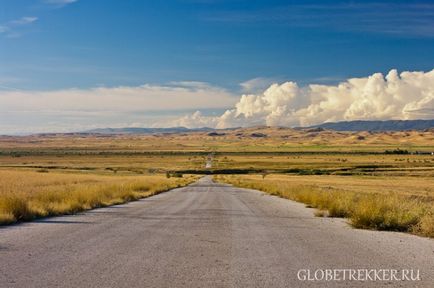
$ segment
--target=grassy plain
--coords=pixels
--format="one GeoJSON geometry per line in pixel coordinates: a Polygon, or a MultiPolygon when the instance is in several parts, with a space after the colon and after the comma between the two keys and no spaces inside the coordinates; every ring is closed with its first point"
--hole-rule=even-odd
{"type": "Polygon", "coordinates": [[[319,152],[315,153],[260,154],[244,155],[217,155],[213,161],[215,169],[243,169],[248,172],[271,173],[314,174],[357,175],[379,175],[410,176],[408,175],[434,176],[434,157],[431,155],[417,155],[411,154],[405,155],[371,154],[343,153],[319,152]]]}
{"type": "Polygon", "coordinates": [[[18,137],[0,136],[0,218],[5,222],[28,219],[41,216],[62,214],[121,202],[145,196],[151,193],[187,183],[193,179],[188,174],[240,174],[218,178],[220,180],[247,187],[251,187],[306,203],[319,209],[318,215],[349,217],[353,226],[374,229],[405,231],[433,237],[434,225],[433,215],[434,131],[374,132],[340,132],[317,129],[300,129],[257,127],[221,131],[147,135],[121,135],[75,134],[37,135],[18,137]],[[31,212],[17,213],[4,208],[15,205],[31,212]],[[78,207],[67,202],[68,197],[77,197],[72,202],[84,203],[78,207]],[[212,157],[212,168],[204,168],[208,157],[212,157]],[[167,175],[184,175],[184,178],[165,178],[167,175]],[[95,201],[96,195],[103,195],[101,200],[95,201]],[[140,189],[144,185],[150,189],[140,189]],[[89,200],[81,200],[89,196],[89,200]]]}
{"type": "Polygon", "coordinates": [[[0,224],[4,224],[35,219],[35,218],[65,214],[70,214],[98,207],[102,207],[126,202],[153,195],[166,190],[184,185],[194,181],[195,177],[175,178],[168,178],[164,175],[124,176],[87,175],[74,173],[63,173],[42,171],[0,170],[0,224]]]}
{"type": "Polygon", "coordinates": [[[270,194],[304,203],[311,207],[319,209],[316,213],[317,216],[344,217],[349,218],[352,225],[358,228],[409,232],[434,238],[434,179],[430,177],[418,177],[402,176],[398,177],[380,176],[364,176],[316,175],[302,176],[296,175],[248,175],[216,176],[216,180],[232,184],[241,187],[261,190],[270,194]]]}

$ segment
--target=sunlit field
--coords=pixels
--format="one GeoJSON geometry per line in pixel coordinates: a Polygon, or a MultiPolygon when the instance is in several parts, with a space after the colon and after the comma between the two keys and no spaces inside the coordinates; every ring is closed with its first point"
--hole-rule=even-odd
{"type": "Polygon", "coordinates": [[[166,175],[120,176],[87,175],[68,173],[48,173],[44,170],[36,171],[0,170],[0,224],[4,224],[35,219],[35,218],[65,214],[70,214],[94,208],[124,203],[130,201],[153,195],[170,189],[188,184],[196,179],[193,175],[182,178],[167,178],[166,175]]]}
{"type": "Polygon", "coordinates": [[[121,152],[125,155],[164,152],[168,153],[219,152],[263,152],[267,153],[302,152],[381,152],[391,149],[399,148],[413,152],[418,151],[433,152],[434,135],[433,131],[371,132],[345,132],[316,129],[297,129],[273,127],[255,127],[253,128],[243,128],[220,131],[216,133],[202,132],[179,133],[175,134],[135,135],[124,134],[120,135],[76,134],[55,134],[24,136],[25,137],[0,136],[0,152],[4,155],[12,154],[16,155],[35,154],[101,154],[108,155],[121,152]]]}
{"type": "Polygon", "coordinates": [[[412,177],[356,176],[323,175],[319,176],[311,175],[307,176],[275,175],[232,175],[230,176],[219,176],[215,177],[217,181],[228,183],[241,187],[256,189],[285,198],[305,203],[310,207],[317,208],[316,216],[346,217],[354,227],[371,229],[409,232],[425,236],[434,237],[434,179],[430,177],[412,177]]]}
{"type": "Polygon", "coordinates": [[[404,155],[370,154],[317,152],[318,153],[295,153],[275,154],[271,153],[265,154],[235,155],[217,155],[214,160],[214,168],[219,169],[243,169],[247,171],[278,172],[285,173],[308,174],[328,174],[351,175],[357,174],[374,175],[393,175],[397,176],[402,175],[406,176],[411,175],[434,176],[434,156],[430,155],[416,155],[412,154],[404,155]]]}
{"type": "Polygon", "coordinates": [[[191,182],[204,174],[214,174],[218,180],[239,186],[253,188],[305,203],[309,206],[318,208],[316,214],[320,216],[347,217],[353,226],[360,228],[400,231],[433,237],[434,232],[434,135],[433,131],[386,132],[382,133],[364,132],[341,132],[314,129],[298,130],[283,128],[258,127],[254,128],[227,130],[211,133],[207,132],[149,135],[98,135],[74,134],[38,135],[19,137],[0,137],[0,223],[8,223],[53,215],[67,214],[94,208],[130,201],[191,182]],[[212,165],[206,167],[208,160],[212,165]]]}
{"type": "Polygon", "coordinates": [[[145,155],[124,155],[120,153],[105,155],[92,154],[88,155],[80,154],[35,155],[36,154],[19,156],[13,155],[8,155],[0,156],[0,167],[7,168],[39,169],[65,171],[78,171],[82,173],[115,174],[128,174],[130,175],[148,173],[163,173],[167,170],[200,169],[204,166],[206,155],[173,155],[169,154],[145,155]]]}

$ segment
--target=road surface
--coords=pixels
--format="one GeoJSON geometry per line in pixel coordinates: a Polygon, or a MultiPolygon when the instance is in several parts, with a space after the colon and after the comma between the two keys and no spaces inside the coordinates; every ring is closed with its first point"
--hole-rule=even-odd
{"type": "Polygon", "coordinates": [[[400,233],[371,231],[352,229],[341,219],[319,218],[313,216],[313,210],[306,208],[301,204],[267,195],[255,190],[239,189],[226,185],[213,183],[208,176],[191,185],[128,204],[99,209],[77,215],[49,218],[35,222],[0,228],[0,287],[341,287],[433,287],[434,279],[434,240],[400,233]],[[419,269],[420,281],[307,281],[298,279],[297,274],[303,279],[308,269],[323,271],[327,269],[419,269]]]}

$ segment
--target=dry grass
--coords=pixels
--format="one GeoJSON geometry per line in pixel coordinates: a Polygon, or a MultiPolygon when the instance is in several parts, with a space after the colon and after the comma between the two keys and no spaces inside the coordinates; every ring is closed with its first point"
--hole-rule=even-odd
{"type": "Polygon", "coordinates": [[[431,155],[387,155],[339,153],[303,154],[289,154],[275,155],[271,154],[267,155],[257,153],[249,155],[217,155],[214,160],[213,167],[220,169],[246,169],[250,168],[273,169],[318,169],[335,173],[346,173],[371,174],[380,175],[386,173],[396,175],[402,175],[410,173],[418,175],[434,176],[434,157],[431,155]],[[332,172],[340,169],[344,169],[339,172],[332,172]],[[364,166],[371,169],[363,168],[364,166]]]}
{"type": "Polygon", "coordinates": [[[136,174],[145,173],[150,170],[155,171],[163,171],[167,169],[173,170],[180,169],[197,169],[203,167],[206,160],[206,156],[194,155],[124,155],[121,153],[114,155],[88,155],[84,154],[80,155],[73,154],[63,155],[60,152],[53,150],[59,154],[53,155],[23,155],[19,157],[8,155],[0,155],[0,167],[9,168],[19,168],[59,170],[86,170],[92,173],[96,171],[100,173],[111,174],[115,171],[125,174],[136,174]]]}
{"type": "Polygon", "coordinates": [[[148,174],[188,170],[202,172],[209,152],[217,152],[213,161],[213,169],[230,170],[238,169],[247,172],[263,173],[264,179],[260,176],[242,176],[224,178],[234,184],[258,189],[306,203],[319,209],[317,216],[330,216],[349,217],[354,226],[381,229],[407,231],[434,237],[433,201],[434,197],[434,158],[430,153],[393,155],[367,152],[381,152],[398,148],[412,152],[418,151],[433,152],[434,131],[385,132],[381,133],[298,130],[286,128],[256,127],[222,131],[225,135],[211,136],[204,132],[157,135],[36,135],[20,137],[0,136],[0,169],[8,169],[9,171],[0,170],[0,222],[12,222],[37,217],[67,213],[134,200],[190,181],[173,177],[167,180],[164,176],[144,176],[148,174]],[[274,172],[289,173],[291,169],[294,176],[266,175],[274,172]],[[265,137],[251,136],[260,133],[265,137]]]}
{"type": "MultiPolygon", "coordinates": [[[[349,218],[351,223],[354,227],[381,230],[387,230],[409,232],[434,238],[434,209],[433,190],[434,184],[432,179],[428,179],[421,184],[421,179],[414,176],[411,190],[399,192],[381,191],[381,184],[376,192],[371,185],[365,192],[359,178],[357,186],[350,189],[344,189],[323,185],[327,178],[330,183],[336,183],[336,179],[340,177],[349,183],[351,181],[350,177],[334,176],[283,176],[269,175],[263,180],[261,176],[244,175],[246,176],[222,176],[216,177],[218,181],[223,181],[237,186],[260,190],[275,195],[304,203],[311,207],[319,209],[316,216],[345,217],[349,218]],[[310,184],[306,184],[306,179],[310,179],[310,184]],[[432,189],[427,194],[426,187],[432,189]]],[[[398,177],[394,179],[394,184],[388,184],[391,191],[394,185],[398,187],[401,181],[408,187],[411,178],[400,179],[398,177]]],[[[378,179],[378,185],[382,180],[378,179]]]]}
{"type": "Polygon", "coordinates": [[[102,207],[126,202],[153,195],[166,190],[188,184],[197,177],[190,176],[185,178],[173,178],[167,179],[164,175],[146,176],[110,176],[57,173],[44,173],[29,171],[0,170],[0,224],[12,223],[18,221],[27,221],[35,218],[65,214],[70,214],[98,207],[102,207]]]}

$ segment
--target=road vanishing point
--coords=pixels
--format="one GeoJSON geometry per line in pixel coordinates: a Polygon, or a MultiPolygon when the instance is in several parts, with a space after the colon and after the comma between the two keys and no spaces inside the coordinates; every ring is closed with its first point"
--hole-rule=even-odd
{"type": "Polygon", "coordinates": [[[131,203],[92,210],[76,215],[49,218],[0,228],[0,287],[220,287],[434,287],[434,240],[402,233],[361,230],[351,228],[344,219],[313,217],[314,210],[307,208],[302,204],[268,195],[255,190],[242,189],[223,184],[214,183],[210,177],[205,177],[193,184],[131,203]],[[314,271],[324,269],[408,269],[419,270],[420,281],[310,281],[299,279],[299,271],[314,271]]]}

